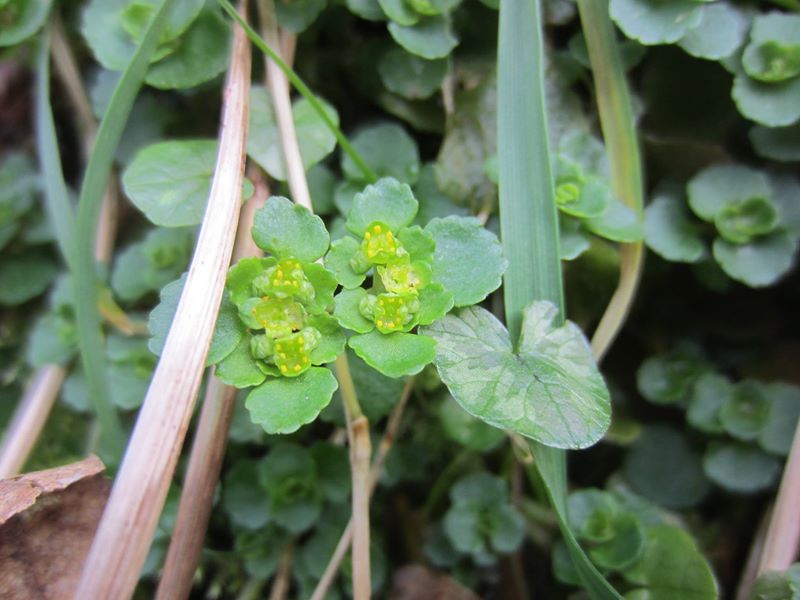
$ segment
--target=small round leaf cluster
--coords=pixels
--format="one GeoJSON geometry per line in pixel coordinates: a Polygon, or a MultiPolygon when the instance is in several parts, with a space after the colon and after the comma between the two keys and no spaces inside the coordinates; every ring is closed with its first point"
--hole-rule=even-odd
{"type": "Polygon", "coordinates": [[[231,269],[228,281],[232,301],[238,309],[239,318],[249,331],[249,349],[258,366],[267,374],[294,377],[301,375],[313,364],[323,362],[313,355],[321,340],[320,328],[326,329],[321,322],[329,318],[325,313],[325,306],[332,298],[333,278],[319,265],[304,263],[294,257],[278,258],[246,258],[231,269]]]}
{"type": "Polygon", "coordinates": [[[650,248],[668,260],[679,262],[698,263],[707,259],[709,254],[703,232],[704,226],[691,218],[691,213],[714,227],[704,227],[716,233],[711,245],[711,254],[723,272],[733,279],[755,288],[774,284],[793,267],[800,236],[791,217],[795,186],[790,178],[760,171],[740,165],[711,165],[698,173],[688,182],[685,201],[678,191],[664,187],[645,211],[645,239],[650,248]]]}
{"type": "Polygon", "coordinates": [[[482,227],[478,219],[455,216],[431,220],[424,228],[413,224],[420,206],[408,185],[388,176],[367,187],[353,198],[345,225],[350,234],[333,242],[325,260],[325,266],[332,272],[343,289],[335,296],[333,316],[342,327],[353,332],[347,343],[368,365],[390,377],[400,377],[418,373],[434,359],[436,342],[429,336],[411,332],[419,325],[429,325],[444,317],[451,308],[479,303],[498,287],[507,264],[496,236],[482,227]]]}

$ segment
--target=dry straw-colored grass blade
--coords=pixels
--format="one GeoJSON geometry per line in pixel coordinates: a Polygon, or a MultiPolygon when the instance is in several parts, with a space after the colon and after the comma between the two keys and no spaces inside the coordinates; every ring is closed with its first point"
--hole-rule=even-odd
{"type": "Polygon", "coordinates": [[[247,39],[237,27],[235,32],[231,62],[225,87],[218,156],[207,208],[186,282],[161,358],[157,366],[86,564],[75,597],[83,600],[128,598],[132,595],[149,548],[187,430],[204,369],[204,365],[221,300],[235,236],[240,207],[245,155],[251,58],[247,39]]]}

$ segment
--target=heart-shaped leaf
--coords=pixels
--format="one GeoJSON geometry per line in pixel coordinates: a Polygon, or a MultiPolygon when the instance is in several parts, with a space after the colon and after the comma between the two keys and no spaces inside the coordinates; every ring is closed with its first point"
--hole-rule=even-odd
{"type": "Polygon", "coordinates": [[[582,448],[592,445],[602,437],[610,423],[610,400],[609,393],[593,359],[589,345],[579,328],[571,322],[559,327],[553,325],[558,311],[551,302],[540,301],[529,304],[524,311],[519,353],[514,353],[508,331],[490,312],[478,307],[466,308],[423,329],[437,341],[435,364],[440,375],[454,397],[465,410],[494,426],[514,431],[549,446],[563,448],[582,448]]]}

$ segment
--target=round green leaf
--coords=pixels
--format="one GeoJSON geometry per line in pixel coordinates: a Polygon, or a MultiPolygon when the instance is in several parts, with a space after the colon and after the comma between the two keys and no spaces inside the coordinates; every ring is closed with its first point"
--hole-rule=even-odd
{"type": "Polygon", "coordinates": [[[319,365],[333,362],[344,350],[346,339],[345,335],[338,323],[336,319],[326,313],[312,315],[308,320],[308,325],[317,329],[321,334],[321,338],[318,344],[311,353],[310,357],[312,364],[319,365]]]}
{"type": "Polygon", "coordinates": [[[772,193],[768,180],[763,173],[746,167],[735,165],[720,165],[707,168],[697,174],[688,182],[687,191],[689,204],[696,215],[705,220],[712,221],[726,207],[751,198],[770,198],[772,193]]]}
{"type": "Polygon", "coordinates": [[[304,31],[314,22],[327,6],[327,0],[279,0],[275,2],[275,10],[278,18],[278,22],[281,27],[293,33],[300,33],[304,31]]]}
{"type": "Polygon", "coordinates": [[[748,441],[756,439],[767,423],[771,408],[771,404],[768,398],[763,392],[761,385],[751,381],[745,381],[736,385],[733,390],[725,399],[719,411],[719,420],[727,432],[733,437],[741,440],[748,441]]]}
{"type": "Polygon", "coordinates": [[[781,469],[781,464],[779,460],[755,447],[737,443],[727,443],[712,446],[706,453],[703,460],[703,465],[705,472],[710,479],[725,489],[740,493],[754,493],[771,487],[777,479],[781,469]]]}
{"type": "Polygon", "coordinates": [[[750,31],[750,42],[745,49],[741,59],[745,73],[754,79],[768,83],[783,81],[800,76],[800,16],[776,12],[756,16],[750,31]]]}
{"type": "Polygon", "coordinates": [[[400,48],[394,47],[387,52],[381,59],[378,65],[378,71],[385,87],[390,91],[412,100],[428,98],[437,92],[440,88],[449,68],[449,61],[445,59],[433,60],[426,60],[405,51],[400,48]]]}
{"type": "Polygon", "coordinates": [[[303,264],[303,270],[307,278],[314,288],[315,292],[314,298],[305,306],[310,314],[317,314],[322,313],[328,309],[332,303],[334,294],[338,284],[334,276],[320,264],[316,263],[303,264]]]}
{"type": "Polygon", "coordinates": [[[500,322],[489,312],[479,307],[472,307],[450,314],[422,330],[437,341],[435,366],[456,401],[471,414],[496,427],[508,429],[549,446],[564,448],[582,448],[592,445],[602,437],[610,424],[610,400],[608,391],[593,359],[590,348],[579,328],[571,323],[556,327],[557,308],[549,302],[534,302],[525,309],[518,355],[513,353],[508,333],[500,322]]]}
{"type": "Polygon", "coordinates": [[[380,222],[386,224],[394,233],[411,224],[418,210],[418,203],[408,185],[391,178],[383,178],[376,183],[368,186],[360,193],[355,196],[345,225],[349,231],[358,236],[362,236],[372,222],[380,222]]]}
{"type": "Polygon", "coordinates": [[[734,245],[718,237],[713,243],[713,255],[724,271],[732,278],[754,288],[772,285],[793,267],[797,243],[789,234],[782,232],[776,232],[765,237],[759,238],[743,245],[734,245]]]}
{"type": "Polygon", "coordinates": [[[188,266],[194,240],[194,230],[173,228],[167,229],[156,228],[150,231],[145,238],[126,247],[118,256],[114,264],[111,279],[111,286],[117,296],[123,300],[130,301],[137,300],[147,293],[159,289],[179,276],[188,266]]]}
{"type": "Polygon", "coordinates": [[[0,263],[0,306],[17,306],[40,295],[46,290],[57,274],[57,269],[52,260],[46,257],[34,254],[21,257],[5,257],[0,263]]]}
{"type": "Polygon", "coordinates": [[[227,296],[223,295],[206,361],[207,365],[216,364],[233,352],[245,334],[245,329],[239,318],[238,311],[236,307],[227,296]]]}
{"type": "Polygon", "coordinates": [[[35,33],[45,23],[51,4],[51,0],[9,0],[0,5],[0,22],[2,26],[0,30],[0,47],[17,45],[35,33]]]}
{"type": "Polygon", "coordinates": [[[336,379],[327,368],[312,367],[297,378],[284,378],[270,379],[265,383],[251,391],[246,400],[246,406],[253,422],[259,424],[269,433],[292,433],[305,424],[312,422],[329,402],[338,385],[336,379]]]}
{"type": "Polygon", "coordinates": [[[435,240],[436,246],[432,268],[434,282],[442,284],[444,288],[453,293],[455,306],[465,306],[479,303],[500,286],[508,262],[502,255],[502,248],[496,236],[484,228],[476,218],[452,216],[442,219],[434,219],[424,228],[435,240]]]}
{"type": "Polygon", "coordinates": [[[757,153],[766,158],[782,162],[791,162],[800,161],[800,123],[788,126],[772,128],[761,126],[755,126],[750,131],[749,137],[757,153]]]}
{"type": "Polygon", "coordinates": [[[441,285],[434,283],[426,286],[420,291],[419,296],[420,309],[417,315],[417,321],[419,325],[428,325],[440,319],[453,308],[454,304],[453,294],[441,285]]]}
{"type": "Polygon", "coordinates": [[[347,236],[334,241],[331,245],[330,250],[325,257],[325,266],[334,276],[339,283],[346,289],[358,288],[366,277],[365,273],[356,273],[353,269],[350,261],[353,256],[358,250],[360,246],[358,241],[351,237],[347,236]]]}
{"type": "Polygon", "coordinates": [[[438,409],[438,413],[444,433],[452,440],[468,448],[482,453],[490,451],[499,445],[505,438],[505,433],[500,429],[488,425],[473,416],[456,403],[450,395],[446,394],[438,409]]]}
{"type": "Polygon", "coordinates": [[[240,305],[246,300],[255,296],[251,285],[254,279],[276,263],[275,258],[247,257],[242,259],[229,269],[226,281],[226,287],[229,292],[231,301],[236,305],[240,305]]]}
{"type": "Polygon", "coordinates": [[[341,446],[337,446],[327,442],[317,442],[309,449],[316,463],[320,488],[327,499],[333,502],[341,503],[347,500],[350,494],[351,484],[350,466],[347,449],[341,446]]]}
{"type": "Polygon", "coordinates": [[[279,258],[292,257],[304,262],[314,262],[326,253],[330,242],[330,237],[321,218],[311,213],[304,207],[295,204],[286,198],[275,196],[268,199],[264,206],[256,212],[252,232],[253,239],[259,247],[279,258]]]}
{"type": "Polygon", "coordinates": [[[720,60],[733,54],[742,44],[746,36],[749,23],[747,16],[734,5],[726,3],[714,3],[703,7],[701,12],[702,16],[700,23],[693,27],[682,37],[678,43],[684,50],[693,56],[710,60],[720,60]]]}
{"type": "Polygon", "coordinates": [[[373,21],[382,21],[387,20],[378,0],[345,0],[345,3],[348,9],[354,14],[366,20],[373,21]]]}
{"type": "Polygon", "coordinates": [[[217,142],[213,140],[162,141],[146,147],[138,152],[133,160],[123,173],[122,182],[126,194],[137,208],[143,212],[152,223],[166,227],[176,227],[196,225],[202,221],[210,189],[217,153],[217,142]]]}
{"type": "Polygon", "coordinates": [[[627,593],[625,597],[629,600],[716,600],[720,595],[714,575],[708,562],[698,549],[691,537],[679,527],[672,525],[658,525],[647,528],[643,554],[640,560],[624,572],[625,578],[635,585],[635,589],[627,593]]]}
{"type": "MultiPolygon", "coordinates": [[[[371,170],[379,177],[392,177],[404,183],[414,184],[419,176],[420,164],[419,152],[415,140],[399,125],[392,123],[380,123],[359,129],[351,141],[353,147],[362,157],[371,170]]],[[[364,174],[348,154],[344,153],[341,162],[342,171],[349,180],[357,182],[366,182],[364,174]]]]}
{"type": "Polygon", "coordinates": [[[258,484],[258,461],[240,457],[232,466],[225,476],[222,488],[222,507],[234,524],[249,530],[255,530],[260,529],[270,521],[270,512],[268,496],[258,484]]]}
{"type": "Polygon", "coordinates": [[[700,502],[709,492],[710,486],[703,472],[700,456],[691,449],[685,437],[680,433],[670,428],[662,426],[646,427],[626,456],[624,467],[625,477],[637,493],[667,508],[676,509],[690,508],[700,502]]]}
{"type": "Polygon", "coordinates": [[[768,452],[782,456],[786,456],[790,451],[794,433],[800,418],[800,388],[795,385],[780,382],[763,385],[762,390],[769,400],[771,405],[767,421],[760,431],[758,437],[759,445],[768,452]]]}
{"type": "Polygon", "coordinates": [[[359,308],[361,302],[367,295],[367,291],[362,288],[356,288],[351,290],[344,290],[335,296],[333,316],[341,326],[349,330],[359,333],[367,333],[373,330],[375,327],[374,323],[363,316],[359,308]]]}
{"type": "Polygon", "coordinates": [[[754,236],[767,234],[776,228],[779,218],[777,209],[769,200],[759,197],[754,197],[734,203],[729,203],[717,213],[714,221],[718,231],[722,238],[734,244],[740,244],[748,242],[754,236]]]}
{"type": "Polygon", "coordinates": [[[29,334],[26,351],[26,359],[32,367],[41,367],[48,364],[65,364],[70,360],[77,350],[77,329],[73,321],[65,318],[57,313],[47,313],[37,321],[29,334]]]}
{"type": "Polygon", "coordinates": [[[590,248],[590,241],[581,223],[578,219],[568,217],[559,215],[559,252],[561,260],[568,261],[574,260],[590,248]]]}
{"type": "Polygon", "coordinates": [[[444,58],[449,55],[458,43],[458,38],[453,34],[449,18],[443,15],[438,15],[424,18],[412,26],[403,26],[397,23],[390,22],[388,26],[389,32],[393,39],[408,52],[429,60],[444,58]]]}
{"type": "Polygon", "coordinates": [[[612,516],[613,537],[590,548],[588,552],[595,565],[602,569],[615,570],[621,571],[632,564],[642,555],[645,545],[645,533],[638,518],[632,513],[621,513],[612,516]]]}
{"type": "Polygon", "coordinates": [[[335,212],[334,195],[334,190],[336,183],[336,178],[329,167],[323,163],[315,165],[308,170],[307,175],[307,179],[313,207],[315,213],[326,215],[335,212]]]}
{"type": "Polygon", "coordinates": [[[644,235],[648,247],[667,260],[675,262],[683,262],[692,263],[700,261],[706,254],[706,247],[700,235],[697,227],[690,221],[688,212],[684,201],[678,197],[665,195],[656,198],[645,210],[644,235]]]}
{"type": "Polygon", "coordinates": [[[235,349],[229,354],[216,366],[215,374],[222,382],[237,388],[246,388],[261,384],[267,378],[264,372],[258,365],[251,352],[250,335],[243,335],[235,349]]]}
{"type": "Polygon", "coordinates": [[[800,117],[800,103],[796,102],[800,94],[800,77],[776,83],[766,83],[757,81],[740,72],[735,78],[732,90],[732,97],[742,115],[765,126],[774,127],[787,126],[797,122],[800,117]]]}
{"type": "Polygon", "coordinates": [[[722,407],[733,393],[734,387],[728,379],[715,373],[706,373],[697,379],[687,411],[687,421],[694,427],[707,433],[721,433],[724,429],[719,414],[722,407]]]}
{"type": "Polygon", "coordinates": [[[309,450],[299,445],[279,442],[261,462],[259,466],[259,482],[268,495],[271,514],[273,520],[291,533],[301,533],[309,529],[320,515],[322,507],[322,496],[315,462],[309,450]]]}
{"type": "Polygon", "coordinates": [[[425,366],[433,361],[435,353],[436,343],[432,338],[425,335],[398,332],[384,335],[376,330],[369,333],[354,335],[348,339],[348,344],[363,361],[386,376],[395,378],[419,373],[425,366]]]}
{"type": "Polygon", "coordinates": [[[643,362],[637,372],[637,387],[640,393],[649,401],[660,405],[682,404],[689,400],[692,388],[698,377],[708,370],[708,366],[699,350],[693,345],[685,344],[677,347],[669,354],[650,357],[643,362]]]}
{"type": "MultiPolygon", "coordinates": [[[[270,96],[264,87],[253,86],[250,93],[250,111],[247,146],[247,153],[274,178],[284,182],[287,178],[280,135],[270,96]]],[[[295,100],[292,108],[294,125],[304,166],[308,170],[331,153],[336,145],[336,138],[322,119],[306,99],[295,100]]],[[[324,100],[320,100],[329,118],[338,125],[339,117],[335,109],[324,100]]]]}
{"type": "Polygon", "coordinates": [[[585,219],[584,224],[587,229],[599,236],[616,242],[631,243],[641,240],[643,235],[643,226],[635,212],[618,200],[612,200],[603,214],[598,217],[585,219]]]}
{"type": "Polygon", "coordinates": [[[612,18],[627,36],[647,45],[673,43],[678,41],[692,28],[700,24],[702,17],[702,4],[694,0],[671,0],[667,2],[662,2],[658,0],[611,0],[609,7],[612,18]]]}
{"type": "Polygon", "coordinates": [[[152,372],[139,372],[135,365],[129,364],[110,364],[108,368],[108,376],[111,393],[111,399],[114,405],[125,411],[135,410],[140,406],[147,392],[152,372]]]}
{"type": "Polygon", "coordinates": [[[406,0],[378,0],[383,11],[390,20],[400,25],[408,26],[416,24],[419,20],[420,16],[410,5],[406,0]]]}
{"type": "Polygon", "coordinates": [[[184,89],[194,87],[212,79],[224,71],[229,61],[229,27],[215,11],[202,11],[196,20],[181,38],[180,43],[176,51],[165,58],[151,65],[145,80],[147,84],[160,89],[184,89]]]}

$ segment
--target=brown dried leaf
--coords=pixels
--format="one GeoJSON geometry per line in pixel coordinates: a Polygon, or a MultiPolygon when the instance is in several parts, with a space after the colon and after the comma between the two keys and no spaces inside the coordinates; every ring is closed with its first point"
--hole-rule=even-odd
{"type": "Polygon", "coordinates": [[[388,596],[388,600],[480,600],[479,596],[447,575],[437,573],[420,565],[408,565],[397,570],[394,575],[391,590],[388,596]]]}
{"type": "Polygon", "coordinates": [[[110,491],[110,481],[101,475],[105,465],[96,457],[92,456],[85,460],[61,467],[27,474],[0,481],[0,600],[44,600],[70,598],[76,588],[82,567],[110,491]]]}

